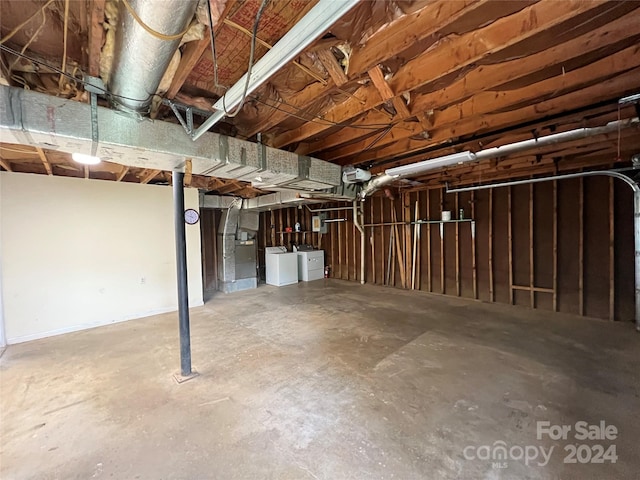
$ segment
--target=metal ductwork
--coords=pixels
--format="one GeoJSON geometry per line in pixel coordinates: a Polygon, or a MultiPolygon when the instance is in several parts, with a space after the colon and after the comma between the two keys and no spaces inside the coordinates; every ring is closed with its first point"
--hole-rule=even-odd
{"type": "Polygon", "coordinates": [[[257,288],[257,242],[256,237],[259,226],[259,217],[258,212],[250,212],[241,210],[243,200],[238,198],[233,201],[230,207],[223,211],[219,226],[217,247],[218,253],[218,289],[226,293],[243,290],[257,288]]]}
{"type": "Polygon", "coordinates": [[[324,161],[209,132],[195,142],[185,135],[181,125],[147,119],[138,119],[118,111],[101,107],[96,108],[98,139],[93,141],[91,105],[13,87],[0,86],[0,125],[3,141],[27,145],[69,153],[92,153],[97,144],[96,153],[101,159],[127,166],[171,171],[184,169],[186,157],[192,159],[192,174],[247,181],[264,190],[276,189],[301,190],[312,192],[341,187],[341,166],[324,161]]]}
{"type": "MultiPolygon", "coordinates": [[[[109,87],[116,108],[139,113],[147,113],[152,99],[168,66],[180,43],[181,36],[175,39],[161,38],[145,30],[128,9],[125,1],[119,1],[118,26],[115,39],[115,50],[109,87]]],[[[142,22],[155,31],[168,37],[175,37],[188,27],[194,15],[198,0],[128,0],[128,4],[142,22]]]]}
{"type": "Polygon", "coordinates": [[[549,145],[566,142],[617,131],[631,127],[638,127],[639,122],[638,117],[611,122],[603,126],[592,128],[582,128],[536,138],[474,152],[467,151],[388,169],[382,174],[376,177],[367,183],[360,193],[361,200],[365,198],[381,187],[399,179],[415,176],[430,170],[472,162],[497,158],[549,145]]]}

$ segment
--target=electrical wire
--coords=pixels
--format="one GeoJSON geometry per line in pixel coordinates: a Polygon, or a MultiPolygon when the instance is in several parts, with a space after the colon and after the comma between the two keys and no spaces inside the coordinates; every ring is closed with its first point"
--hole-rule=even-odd
{"type": "Polygon", "coordinates": [[[50,0],[41,7],[32,15],[19,25],[14,28],[10,33],[0,40],[0,45],[4,44],[5,42],[9,40],[25,26],[42,11],[43,11],[56,0],[50,0]]]}
{"type": "MultiPolygon", "coordinates": [[[[249,95],[249,98],[295,118],[308,122],[312,122],[324,125],[339,127],[347,127],[356,129],[371,130],[377,130],[388,127],[389,124],[352,125],[345,123],[333,122],[314,115],[315,119],[306,117],[284,109],[278,105],[262,100],[257,97],[249,95]]],[[[40,65],[83,85],[88,83],[83,78],[79,78],[75,76],[63,71],[59,68],[8,47],[4,45],[0,45],[0,50],[3,50],[13,55],[24,58],[36,64],[40,65]]],[[[105,89],[92,84],[92,88],[100,88],[102,94],[112,98],[119,98],[139,102],[144,101],[121,95],[114,94],[105,89]]],[[[297,107],[281,100],[282,104],[297,110],[297,107]]],[[[160,96],[157,93],[150,96],[160,96]]]]}
{"type": "MultiPolygon", "coordinates": [[[[56,73],[63,75],[70,79],[83,85],[90,84],[82,78],[79,78],[66,72],[55,66],[54,66],[8,47],[0,44],[0,50],[3,50],[13,55],[24,58],[36,64],[40,65],[53,71],[56,73]]],[[[112,93],[106,89],[92,84],[92,88],[98,88],[102,91],[101,94],[113,98],[118,98],[138,102],[146,101],[112,93]]],[[[151,97],[156,96],[161,96],[155,93],[149,96],[151,97]]]]}
{"type": "MultiPolygon", "coordinates": [[[[44,8],[39,10],[42,14],[42,22],[38,28],[21,49],[21,53],[25,54],[24,53],[35,39],[36,39],[42,30],[46,23],[46,16],[44,8]]],[[[18,61],[17,57],[12,64],[8,67],[8,71],[11,72],[18,61]]]]}
{"type": "MultiPolygon", "coordinates": [[[[67,50],[68,27],[69,7],[69,0],[65,0],[64,16],[63,45],[63,52],[62,65],[61,70],[66,72],[67,50]]],[[[62,84],[65,77],[62,75],[60,75],[58,83],[58,87],[62,90],[62,84]]]]}
{"type": "MultiPolygon", "coordinates": [[[[377,124],[355,125],[344,122],[335,122],[324,119],[317,115],[313,115],[313,118],[308,118],[281,108],[278,105],[270,103],[253,96],[249,96],[249,98],[288,115],[307,122],[317,123],[322,125],[338,127],[359,129],[368,130],[379,130],[382,128],[387,128],[396,124],[377,124]]],[[[281,103],[295,109],[299,108],[281,100],[281,103]]]]}
{"type": "Polygon", "coordinates": [[[161,40],[166,41],[170,41],[177,40],[181,38],[186,34],[190,27],[189,24],[182,32],[172,35],[164,34],[155,30],[149,26],[141,19],[127,0],[121,0],[124,5],[129,13],[140,26],[151,35],[161,40]]]}
{"type": "Polygon", "coordinates": [[[206,2],[207,7],[207,11],[209,26],[209,31],[210,41],[212,52],[212,57],[214,65],[214,85],[216,88],[219,87],[218,78],[218,73],[217,56],[215,43],[214,32],[214,28],[211,8],[210,1],[208,0],[206,2]]]}
{"type": "Polygon", "coordinates": [[[241,110],[244,104],[248,90],[248,88],[253,67],[258,27],[264,10],[269,1],[270,0],[263,0],[257,12],[254,24],[250,53],[248,70],[246,74],[246,79],[243,94],[239,103],[235,111],[230,113],[227,109],[225,101],[225,96],[223,95],[222,99],[223,109],[227,117],[232,118],[236,117],[241,110]]]}

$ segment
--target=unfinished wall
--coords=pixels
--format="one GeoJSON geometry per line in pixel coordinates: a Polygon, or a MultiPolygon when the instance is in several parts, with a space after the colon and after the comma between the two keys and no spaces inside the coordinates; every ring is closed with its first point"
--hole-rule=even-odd
{"type": "MultiPolygon", "coordinates": [[[[437,189],[400,194],[393,201],[381,195],[370,198],[364,204],[365,221],[367,237],[365,278],[366,282],[536,308],[578,314],[596,318],[632,321],[634,314],[633,215],[631,190],[621,182],[603,177],[587,178],[453,194],[437,189]],[[461,207],[467,219],[475,219],[475,239],[472,235],[471,222],[425,224],[415,227],[401,223],[417,219],[439,219],[441,210],[451,210],[455,219],[461,207]]],[[[359,233],[353,224],[351,211],[345,211],[332,217],[346,217],[348,222],[331,224],[328,234],[319,239],[334,278],[359,281],[360,270],[359,233]]],[[[293,237],[289,233],[279,237],[277,232],[292,224],[295,209],[266,213],[266,230],[260,233],[268,245],[288,242],[293,237]]]]}
{"type": "MultiPolygon", "coordinates": [[[[0,176],[0,251],[5,329],[8,343],[15,343],[100,325],[136,318],[177,309],[172,192],[170,187],[2,172],[0,176]]],[[[199,225],[187,226],[187,241],[190,301],[191,306],[202,304],[200,237],[199,225]]],[[[198,209],[198,191],[188,188],[185,192],[185,207],[198,209]]]]}

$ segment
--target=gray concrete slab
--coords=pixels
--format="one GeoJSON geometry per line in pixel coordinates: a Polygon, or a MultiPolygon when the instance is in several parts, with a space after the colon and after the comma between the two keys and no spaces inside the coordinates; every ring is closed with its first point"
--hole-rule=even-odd
{"type": "Polygon", "coordinates": [[[206,306],[191,310],[193,359],[200,376],[178,386],[172,377],[178,368],[177,314],[167,314],[8,347],[1,359],[1,479],[239,479],[243,478],[302,479],[636,479],[639,471],[640,337],[630,324],[614,323],[333,280],[324,280],[281,288],[265,286],[253,291],[215,295],[206,306]],[[575,423],[580,421],[611,424],[619,430],[615,440],[575,440],[575,423]],[[617,462],[609,454],[603,463],[564,463],[568,444],[583,445],[580,459],[599,460],[597,443],[605,450],[615,444],[617,462]],[[537,421],[573,427],[566,440],[536,439],[537,421]],[[521,460],[519,447],[537,452],[538,459],[521,460]],[[501,452],[501,445],[508,449],[506,460],[484,458],[501,452]],[[554,448],[545,466],[539,448],[554,448]]]}

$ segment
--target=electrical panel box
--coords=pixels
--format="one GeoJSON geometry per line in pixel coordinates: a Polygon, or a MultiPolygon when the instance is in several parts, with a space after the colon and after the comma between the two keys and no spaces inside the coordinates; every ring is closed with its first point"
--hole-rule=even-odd
{"type": "Polygon", "coordinates": [[[327,226],[325,222],[326,214],[322,213],[312,217],[312,231],[323,234],[327,234],[327,226]]]}

